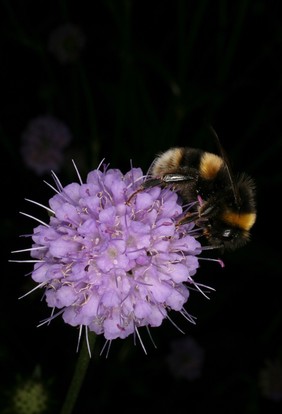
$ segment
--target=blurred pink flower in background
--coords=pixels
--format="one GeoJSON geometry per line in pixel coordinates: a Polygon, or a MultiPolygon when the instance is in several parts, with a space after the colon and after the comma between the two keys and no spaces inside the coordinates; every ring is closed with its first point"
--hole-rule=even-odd
{"type": "Polygon", "coordinates": [[[65,123],[50,115],[42,115],[31,120],[28,124],[22,135],[22,143],[21,152],[25,165],[39,175],[46,173],[50,173],[51,170],[56,171],[60,170],[64,157],[63,151],[72,139],[71,132],[65,123]]]}
{"type": "Polygon", "coordinates": [[[184,336],[186,337],[173,340],[170,345],[171,350],[166,359],[168,365],[172,374],[176,378],[182,378],[186,379],[190,381],[194,380],[200,377],[202,373],[202,369],[204,360],[204,349],[197,343],[195,339],[190,336],[184,336]]]}
{"type": "Polygon", "coordinates": [[[259,385],[263,396],[274,401],[282,401],[282,361],[278,359],[273,360],[267,360],[264,367],[261,370],[259,374],[259,385]]]}
{"type": "Polygon", "coordinates": [[[85,45],[85,36],[82,30],[77,26],[68,22],[67,24],[62,25],[52,31],[49,37],[48,46],[50,52],[56,57],[59,62],[63,64],[70,63],[76,61],[85,45]]]}

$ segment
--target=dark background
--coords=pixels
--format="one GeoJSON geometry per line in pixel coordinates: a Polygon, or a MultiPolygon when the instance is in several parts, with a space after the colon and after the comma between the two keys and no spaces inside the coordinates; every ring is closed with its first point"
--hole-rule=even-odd
{"type": "Polygon", "coordinates": [[[125,172],[130,168],[130,162],[146,171],[157,152],[175,145],[195,146],[205,150],[218,151],[209,124],[215,129],[236,171],[245,171],[255,178],[257,189],[257,221],[253,228],[251,242],[243,248],[223,256],[226,268],[222,269],[215,263],[202,261],[196,280],[214,287],[209,300],[194,292],[187,303],[186,309],[198,318],[195,326],[176,315],[172,317],[187,334],[193,337],[206,352],[201,377],[192,381],[174,377],[165,362],[173,339],[184,336],[168,321],[152,331],[157,350],[144,330],[140,331],[147,350],[146,356],[137,340],[136,347],[131,337],[113,342],[108,357],[99,355],[105,340],[100,336],[74,413],[92,413],[112,408],[137,412],[200,412],[215,409],[219,412],[260,413],[282,412],[282,343],[280,219],[282,82],[282,17],[280,1],[256,0],[141,1],[111,0],[87,2],[53,1],[1,1],[0,149],[2,195],[1,231],[2,237],[0,331],[1,412],[18,413],[9,408],[18,385],[31,378],[39,371],[39,379],[49,390],[49,412],[58,413],[70,382],[76,360],[77,331],[57,318],[49,326],[35,327],[50,312],[38,291],[21,300],[17,299],[35,285],[24,275],[31,271],[31,265],[10,263],[11,251],[23,248],[23,242],[19,235],[32,232],[34,222],[18,213],[30,211],[24,197],[46,204],[52,193],[42,180],[52,181],[49,174],[38,176],[24,164],[20,151],[22,133],[30,119],[43,114],[51,114],[64,121],[74,135],[59,176],[64,185],[77,179],[70,158],[75,159],[83,178],[105,158],[110,165],[125,172]],[[62,65],[48,49],[48,39],[51,31],[68,21],[79,26],[85,34],[86,43],[79,57],[73,62],[62,65]],[[267,360],[274,361],[279,371],[275,383],[281,401],[275,401],[263,392],[259,378],[267,360]]]}

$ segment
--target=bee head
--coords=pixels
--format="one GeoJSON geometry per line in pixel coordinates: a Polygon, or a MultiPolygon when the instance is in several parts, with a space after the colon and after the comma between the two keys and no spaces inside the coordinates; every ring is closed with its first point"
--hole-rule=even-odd
{"type": "Polygon", "coordinates": [[[254,185],[252,180],[246,174],[241,174],[236,184],[237,194],[238,196],[235,200],[232,194],[232,189],[226,191],[221,203],[218,203],[218,208],[216,214],[210,215],[209,222],[207,227],[206,236],[211,244],[221,246],[227,250],[234,250],[246,244],[250,238],[250,231],[256,220],[256,211],[254,197],[254,185]]]}
{"type": "Polygon", "coordinates": [[[248,241],[250,237],[250,232],[242,228],[235,226],[235,227],[223,221],[217,220],[211,220],[209,226],[208,224],[204,230],[204,235],[208,241],[209,244],[215,247],[221,248],[224,250],[234,250],[245,245],[248,241]]]}

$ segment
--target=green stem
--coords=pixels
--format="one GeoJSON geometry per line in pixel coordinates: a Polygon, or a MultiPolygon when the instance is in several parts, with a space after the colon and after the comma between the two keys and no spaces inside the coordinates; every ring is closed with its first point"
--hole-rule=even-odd
{"type": "Polygon", "coordinates": [[[90,359],[89,351],[93,350],[96,338],[96,336],[93,332],[88,334],[88,340],[85,335],[85,337],[82,344],[79,355],[76,365],[73,377],[71,382],[62,408],[60,414],[71,414],[75,405],[84,379],[86,374],[90,359]]]}

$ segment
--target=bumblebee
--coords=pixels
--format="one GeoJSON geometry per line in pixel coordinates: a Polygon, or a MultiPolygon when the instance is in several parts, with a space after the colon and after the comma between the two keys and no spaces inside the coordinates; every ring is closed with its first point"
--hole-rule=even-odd
{"type": "Polygon", "coordinates": [[[222,148],[222,155],[218,155],[195,148],[181,147],[174,147],[158,155],[153,162],[148,172],[148,177],[143,184],[143,189],[158,185],[170,187],[177,192],[182,199],[184,205],[191,205],[178,224],[182,224],[193,221],[202,230],[201,234],[206,238],[207,243],[210,247],[234,250],[244,245],[250,238],[250,231],[256,220],[255,185],[253,179],[243,172],[235,177],[232,173],[228,160],[222,148]]]}

